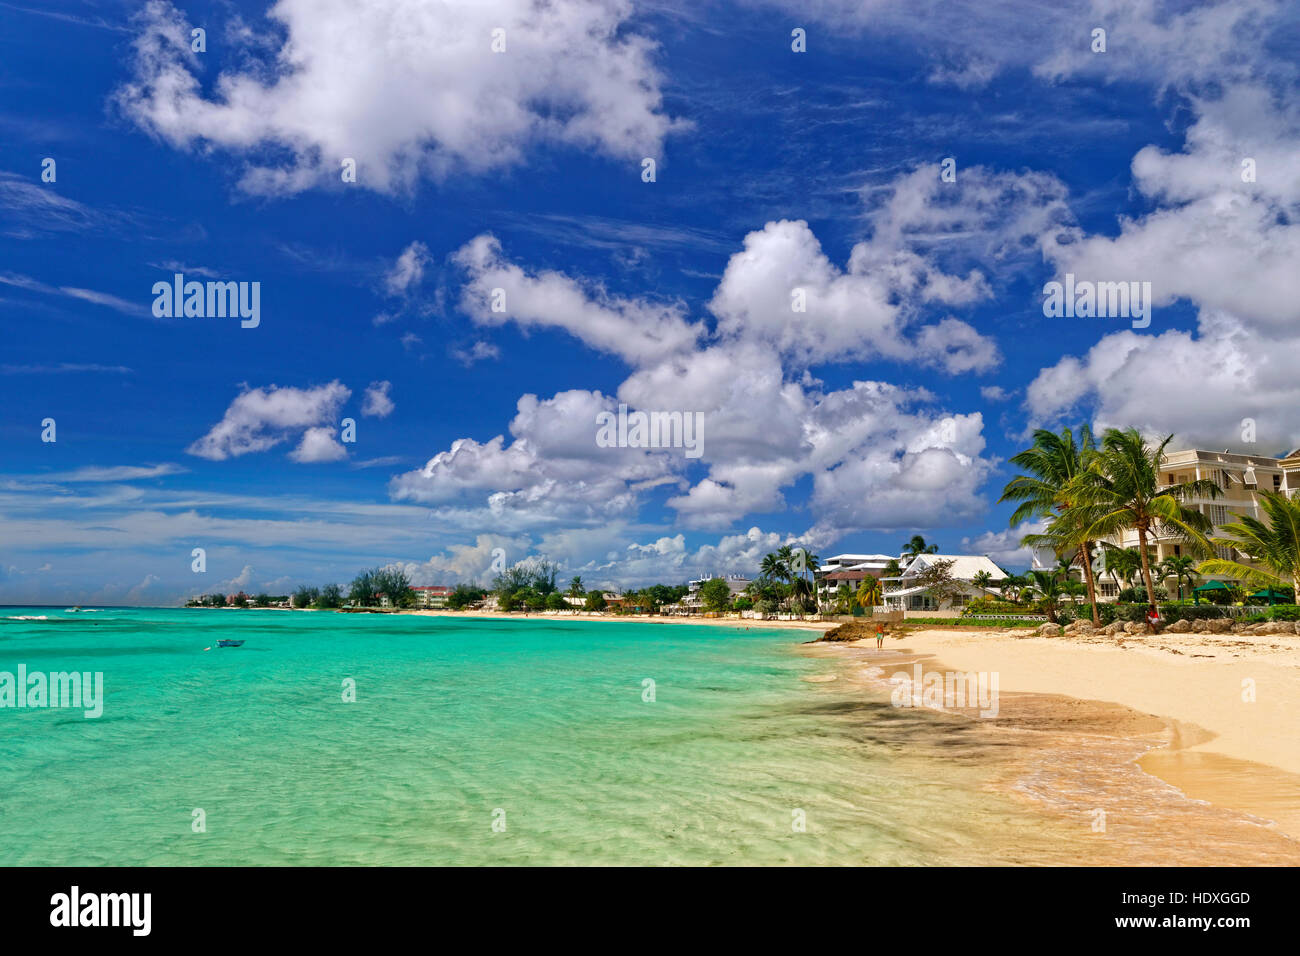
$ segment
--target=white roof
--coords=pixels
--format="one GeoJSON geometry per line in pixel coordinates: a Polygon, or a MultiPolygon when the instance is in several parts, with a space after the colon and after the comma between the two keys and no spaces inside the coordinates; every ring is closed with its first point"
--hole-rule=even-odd
{"type": "Polygon", "coordinates": [[[938,561],[952,561],[951,573],[952,577],[960,580],[969,581],[980,571],[988,572],[993,580],[1003,580],[1007,575],[987,556],[943,554],[920,554],[908,566],[902,577],[906,579],[912,577],[931,564],[938,561]]]}
{"type": "Polygon", "coordinates": [[[898,561],[897,557],[892,555],[876,554],[841,554],[824,559],[822,564],[817,570],[822,571],[847,570],[857,570],[886,564],[890,561],[898,561]]]}

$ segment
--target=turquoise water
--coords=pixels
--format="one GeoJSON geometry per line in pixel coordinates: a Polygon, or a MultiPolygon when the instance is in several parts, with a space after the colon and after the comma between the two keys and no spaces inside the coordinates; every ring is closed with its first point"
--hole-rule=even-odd
{"type": "Polygon", "coordinates": [[[79,710],[0,708],[0,865],[192,864],[879,864],[1048,861],[1065,854],[1060,835],[990,788],[981,759],[943,752],[943,726],[926,713],[894,709],[830,682],[836,663],[800,652],[803,633],[640,623],[181,609],[0,609],[0,671],[100,671],[104,680],[104,716],[86,720],[79,710]],[[246,640],[239,649],[215,649],[219,636],[246,640]],[[206,833],[192,831],[193,810],[206,814],[206,833]],[[342,700],[346,679],[355,681],[355,703],[342,700]],[[655,701],[643,701],[645,679],[655,681],[655,701]]]}

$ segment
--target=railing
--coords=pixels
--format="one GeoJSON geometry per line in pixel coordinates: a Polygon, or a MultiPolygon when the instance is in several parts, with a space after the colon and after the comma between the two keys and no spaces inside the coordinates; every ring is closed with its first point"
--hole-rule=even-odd
{"type": "Polygon", "coordinates": [[[959,616],[964,620],[996,620],[1047,621],[1046,615],[1023,614],[1013,614],[971,615],[963,614],[959,616]]]}

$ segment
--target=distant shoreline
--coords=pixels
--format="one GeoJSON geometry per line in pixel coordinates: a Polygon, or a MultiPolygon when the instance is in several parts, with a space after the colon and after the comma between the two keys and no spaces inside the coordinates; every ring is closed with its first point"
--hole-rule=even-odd
{"type": "Polygon", "coordinates": [[[619,623],[643,623],[720,626],[747,629],[791,629],[823,632],[837,626],[839,622],[819,621],[761,620],[745,618],[720,618],[697,616],[642,615],[616,615],[586,612],[572,613],[531,613],[476,610],[460,610],[420,608],[412,609],[363,608],[357,609],[327,608],[232,607],[181,606],[187,610],[248,611],[293,611],[425,616],[434,617],[481,618],[529,621],[567,621],[580,620],[619,623]]]}

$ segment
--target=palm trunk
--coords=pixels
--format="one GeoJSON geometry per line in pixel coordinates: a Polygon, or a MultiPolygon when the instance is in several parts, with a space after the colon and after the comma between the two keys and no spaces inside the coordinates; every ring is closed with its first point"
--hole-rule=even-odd
{"type": "Polygon", "coordinates": [[[1097,602],[1093,571],[1091,564],[1091,542],[1084,542],[1083,546],[1084,568],[1085,577],[1091,610],[1092,621],[1095,626],[1100,626],[1100,621],[1097,602]]]}
{"type": "MultiPolygon", "coordinates": [[[[1149,611],[1153,611],[1157,608],[1147,551],[1145,530],[1140,525],[1137,529],[1142,572],[1144,583],[1147,591],[1149,603],[1149,611]]],[[[1154,634],[1154,628],[1151,624],[1148,616],[1148,630],[1154,634]]]]}

